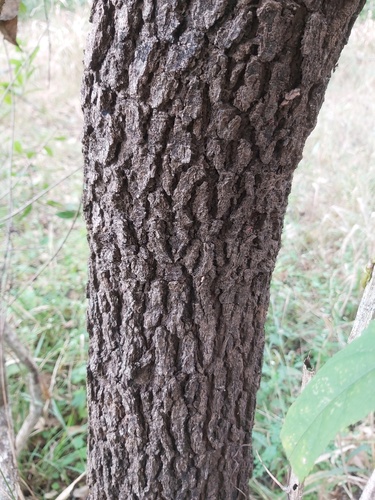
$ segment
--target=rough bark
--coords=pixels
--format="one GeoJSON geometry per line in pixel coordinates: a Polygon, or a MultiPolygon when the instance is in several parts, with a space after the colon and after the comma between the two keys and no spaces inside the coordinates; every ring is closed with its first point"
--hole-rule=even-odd
{"type": "Polygon", "coordinates": [[[300,159],[305,141],[315,124],[328,81],[364,0],[96,0],[92,9],[92,28],[87,45],[83,87],[85,175],[84,207],[90,245],[88,326],[90,337],[88,376],[89,416],[89,482],[91,499],[237,499],[245,496],[252,466],[251,437],[257,390],[259,386],[270,280],[281,239],[282,224],[294,170],[300,159]]]}

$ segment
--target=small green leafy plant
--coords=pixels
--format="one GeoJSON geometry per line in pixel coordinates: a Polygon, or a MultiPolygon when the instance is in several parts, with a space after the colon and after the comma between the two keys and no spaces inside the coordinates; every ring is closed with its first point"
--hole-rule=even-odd
{"type": "Polygon", "coordinates": [[[372,321],[362,335],[332,357],[317,373],[290,408],[286,416],[281,433],[281,438],[284,449],[291,465],[299,480],[303,481],[309,473],[313,466],[315,461],[338,432],[366,417],[370,412],[375,410],[375,321],[372,321]]]}

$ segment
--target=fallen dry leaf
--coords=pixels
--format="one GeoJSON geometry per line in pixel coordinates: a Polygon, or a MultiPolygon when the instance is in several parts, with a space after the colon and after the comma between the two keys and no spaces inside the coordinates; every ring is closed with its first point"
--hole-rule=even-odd
{"type": "Polygon", "coordinates": [[[0,21],[0,31],[3,35],[5,40],[17,46],[18,46],[18,44],[16,40],[17,34],[17,16],[13,19],[4,21],[0,21]]]}
{"type": "Polygon", "coordinates": [[[21,0],[0,0],[0,31],[3,35],[5,40],[17,46],[18,46],[16,39],[17,35],[18,12],[21,0]]]}

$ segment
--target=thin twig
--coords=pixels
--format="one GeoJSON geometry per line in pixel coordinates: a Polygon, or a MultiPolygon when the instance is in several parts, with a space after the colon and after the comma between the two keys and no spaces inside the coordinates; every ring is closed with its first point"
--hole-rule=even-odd
{"type": "Polygon", "coordinates": [[[79,167],[64,177],[47,188],[38,193],[19,208],[0,220],[0,224],[5,222],[24,211],[26,208],[39,199],[54,188],[56,187],[76,173],[82,169],[82,167],[79,167]]]}
{"type": "Polygon", "coordinates": [[[287,492],[288,490],[288,488],[282,485],[272,473],[271,473],[262,460],[257,450],[256,449],[256,453],[259,460],[266,472],[275,483],[276,484],[279,486],[282,491],[287,492]]]}
{"type": "Polygon", "coordinates": [[[18,456],[24,448],[31,433],[42,414],[44,401],[44,395],[49,391],[44,387],[42,378],[39,370],[28,348],[21,342],[13,329],[5,322],[5,339],[7,344],[16,355],[19,361],[26,367],[29,372],[29,386],[30,402],[29,413],[22,425],[16,437],[16,455],[18,456]]]}
{"type": "Polygon", "coordinates": [[[65,500],[71,498],[71,494],[73,491],[77,483],[78,484],[86,475],[86,471],[85,471],[77,478],[61,493],[59,495],[55,500],[65,500]]]}
{"type": "MultiPolygon", "coordinates": [[[[256,452],[259,460],[266,472],[271,478],[279,487],[283,491],[287,494],[288,500],[301,500],[303,495],[304,483],[300,483],[298,478],[295,474],[291,467],[287,486],[283,486],[264,464],[257,450],[256,452]]],[[[314,376],[315,372],[307,368],[305,359],[303,366],[301,389],[301,393],[305,387],[312,378],[314,376]]]]}
{"type": "MultiPolygon", "coordinates": [[[[1,271],[0,296],[0,301],[4,296],[4,294],[8,277],[8,270],[10,266],[11,250],[12,217],[11,215],[7,217],[4,257],[4,262],[1,271]]],[[[13,101],[11,109],[11,137],[9,154],[8,177],[8,182],[9,186],[8,191],[8,211],[10,215],[13,210],[13,201],[12,178],[13,156],[14,135],[15,125],[15,105],[13,101]]],[[[3,44],[7,59],[9,74],[12,75],[12,68],[10,62],[7,46],[4,38],[3,44]]],[[[1,305],[0,310],[1,312],[2,307],[1,305]]]]}
{"type": "MultiPolygon", "coordinates": [[[[30,162],[24,166],[20,172],[17,172],[17,177],[14,183],[10,185],[10,186],[7,191],[3,192],[0,196],[0,200],[1,200],[7,196],[9,196],[10,191],[13,191],[15,188],[21,181],[23,177],[27,172],[29,168],[33,165],[33,162],[30,162]]],[[[45,139],[42,144],[39,145],[38,150],[36,153],[37,154],[41,153],[43,149],[53,137],[53,134],[49,134],[48,138],[45,139]]],[[[12,147],[13,149],[13,144],[12,147]]]]}
{"type": "Polygon", "coordinates": [[[9,498],[16,498],[13,493],[19,490],[17,462],[16,462],[14,444],[14,437],[12,420],[8,403],[4,356],[4,338],[5,326],[3,318],[0,315],[0,447],[1,451],[0,462],[0,500],[9,500],[9,498]]]}
{"type": "MultiPolygon", "coordinates": [[[[29,61],[32,55],[28,55],[24,62],[18,67],[12,79],[8,84],[6,88],[4,89],[2,97],[0,100],[0,106],[1,106],[6,98],[8,93],[11,89],[17,80],[17,78],[24,68],[24,67],[29,61]]],[[[33,54],[36,49],[40,47],[40,43],[47,30],[47,28],[41,35],[39,38],[34,50],[31,51],[30,54],[33,54]]],[[[4,43],[5,45],[5,40],[4,43]]]]}
{"type": "MultiPolygon", "coordinates": [[[[289,480],[288,483],[287,492],[288,496],[288,500],[301,500],[303,496],[304,486],[304,482],[300,483],[298,478],[294,472],[292,468],[290,468],[289,480]]],[[[309,370],[306,365],[307,361],[305,360],[303,367],[301,389],[301,393],[310,381],[313,377],[315,373],[313,370],[309,370]]]]}
{"type": "Polygon", "coordinates": [[[8,302],[8,306],[11,306],[22,294],[42,273],[51,263],[57,256],[65,244],[75,225],[77,219],[80,212],[81,206],[81,200],[74,218],[68,231],[63,240],[55,252],[47,262],[41,266],[37,272],[31,277],[12,300],[8,302]]]}
{"type": "MultiPolygon", "coordinates": [[[[1,464],[0,471],[0,500],[9,500],[9,498],[16,498],[15,493],[18,497],[19,485],[18,471],[14,445],[14,439],[13,424],[10,410],[8,402],[7,385],[5,366],[4,344],[5,330],[5,321],[2,312],[6,308],[5,304],[0,303],[0,445],[1,453],[0,460],[1,464]]],[[[6,240],[0,287],[0,300],[2,303],[8,277],[8,270],[10,265],[11,253],[12,216],[7,218],[6,233],[6,240]]],[[[10,215],[13,209],[12,174],[15,114],[14,101],[11,110],[11,139],[9,159],[8,176],[9,189],[8,196],[8,208],[10,215]]],[[[7,59],[10,76],[12,75],[12,70],[6,44],[4,41],[4,47],[7,59]]]]}

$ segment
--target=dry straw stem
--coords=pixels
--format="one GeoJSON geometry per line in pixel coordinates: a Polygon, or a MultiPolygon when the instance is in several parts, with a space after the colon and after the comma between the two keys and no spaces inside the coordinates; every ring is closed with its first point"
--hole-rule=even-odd
{"type": "Polygon", "coordinates": [[[85,471],[68,486],[55,500],[66,500],[70,498],[71,498],[71,494],[74,490],[76,485],[86,476],[86,471],[85,471]]]}

